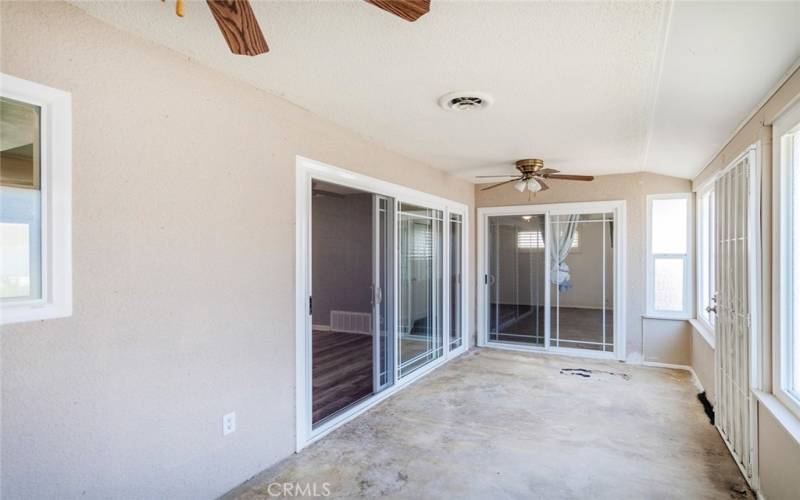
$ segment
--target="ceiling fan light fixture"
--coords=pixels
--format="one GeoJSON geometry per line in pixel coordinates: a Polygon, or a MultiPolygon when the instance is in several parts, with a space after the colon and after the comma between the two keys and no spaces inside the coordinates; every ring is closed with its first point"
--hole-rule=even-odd
{"type": "Polygon", "coordinates": [[[525,180],[521,179],[517,181],[516,181],[514,185],[514,188],[518,191],[523,193],[526,188],[527,183],[525,180]]]}
{"type": "Polygon", "coordinates": [[[538,192],[542,190],[542,187],[536,179],[529,179],[526,183],[527,189],[530,191],[534,193],[538,192]]]}

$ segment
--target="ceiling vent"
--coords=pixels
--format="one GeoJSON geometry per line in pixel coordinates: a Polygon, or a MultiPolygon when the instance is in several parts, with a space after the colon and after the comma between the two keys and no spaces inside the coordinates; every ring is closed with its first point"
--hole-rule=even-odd
{"type": "Polygon", "coordinates": [[[487,108],[492,104],[492,97],[485,93],[472,91],[460,91],[458,92],[451,92],[444,95],[439,99],[439,104],[443,109],[458,111],[475,111],[487,108]]]}

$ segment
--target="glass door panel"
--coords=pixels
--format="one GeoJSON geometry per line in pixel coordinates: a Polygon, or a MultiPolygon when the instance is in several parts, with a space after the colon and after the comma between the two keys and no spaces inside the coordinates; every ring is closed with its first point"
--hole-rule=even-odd
{"type": "Polygon", "coordinates": [[[614,352],[613,320],[614,308],[613,299],[614,282],[613,213],[599,214],[578,214],[554,215],[550,217],[550,263],[551,333],[550,338],[552,347],[575,348],[614,352]]]}
{"type": "Polygon", "coordinates": [[[443,355],[442,307],[443,217],[442,211],[401,203],[398,216],[399,256],[399,309],[398,340],[400,363],[399,369],[401,377],[408,374],[443,355]]]}
{"type": "Polygon", "coordinates": [[[450,350],[454,350],[460,347],[463,343],[462,332],[463,325],[461,320],[462,310],[462,295],[463,291],[462,276],[462,269],[463,265],[462,256],[463,229],[462,216],[457,214],[451,214],[449,224],[450,267],[449,274],[450,299],[449,334],[450,350]]]}
{"type": "MultiPolygon", "coordinates": [[[[312,182],[311,221],[311,373],[312,425],[316,426],[375,393],[392,381],[385,377],[382,384],[376,384],[376,366],[385,361],[380,359],[381,353],[385,352],[386,336],[392,333],[385,328],[384,308],[376,307],[376,278],[381,279],[377,271],[385,265],[383,257],[386,240],[376,241],[376,228],[386,231],[386,213],[376,209],[376,198],[374,194],[343,186],[316,180],[312,182]],[[384,325],[376,333],[376,324],[384,325]]],[[[392,200],[384,198],[384,207],[392,204],[392,200]]]]}
{"type": "Polygon", "coordinates": [[[540,346],[545,346],[545,240],[545,215],[492,216],[488,218],[489,249],[488,275],[489,341],[540,346]]]}
{"type": "Polygon", "coordinates": [[[392,199],[377,195],[373,195],[374,224],[373,229],[373,312],[374,382],[375,393],[392,384],[394,377],[394,352],[392,340],[394,329],[393,311],[394,257],[394,203],[392,199]]]}

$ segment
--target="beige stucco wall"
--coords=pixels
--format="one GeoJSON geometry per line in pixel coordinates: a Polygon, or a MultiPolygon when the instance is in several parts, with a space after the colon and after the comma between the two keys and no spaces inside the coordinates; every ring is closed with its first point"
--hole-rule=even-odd
{"type": "Polygon", "coordinates": [[[775,415],[759,400],[758,407],[759,472],[762,497],[767,500],[790,500],[798,498],[800,487],[800,443],[797,436],[793,437],[775,417],[775,415]]]}
{"type": "MultiPolygon", "coordinates": [[[[771,261],[774,257],[772,245],[773,188],[772,161],[772,124],[781,113],[800,98],[800,69],[798,69],[778,89],[695,179],[692,186],[696,189],[710,181],[716,173],[723,169],[749,146],[761,142],[761,214],[762,234],[761,249],[763,261],[761,270],[762,302],[763,309],[761,330],[768,333],[763,346],[765,351],[763,362],[768,363],[771,357],[772,329],[772,308],[771,299],[773,286],[771,261]]],[[[800,489],[800,442],[792,437],[769,409],[759,402],[759,434],[758,451],[761,486],[764,497],[770,499],[794,498],[800,489]]],[[[693,357],[693,366],[696,373],[714,373],[714,357],[706,354],[693,357]]],[[[704,382],[707,391],[710,386],[704,382]]]]}
{"type": "MultiPolygon", "coordinates": [[[[625,200],[627,205],[627,279],[626,342],[628,361],[641,361],[643,352],[643,318],[646,306],[645,302],[646,236],[645,224],[646,214],[646,198],[648,194],[691,192],[691,182],[684,179],[647,173],[599,176],[592,182],[551,181],[551,190],[538,193],[529,200],[528,195],[517,191],[510,184],[486,191],[481,190],[487,185],[478,185],[475,189],[475,207],[483,207],[593,201],[625,200]]],[[[689,355],[687,339],[683,330],[672,338],[661,336],[658,343],[665,350],[660,350],[655,346],[650,354],[665,363],[686,364],[689,355]]]]}
{"type": "Polygon", "coordinates": [[[647,318],[642,318],[643,352],[644,360],[650,362],[689,366],[691,359],[691,340],[692,328],[689,322],[684,320],[670,320],[647,318]]]}
{"type": "Polygon", "coordinates": [[[74,315],[70,318],[2,327],[2,498],[212,498],[293,452],[295,412],[294,291],[295,155],[299,154],[472,205],[474,186],[380,147],[283,100],[230,79],[171,51],[110,27],[63,3],[0,3],[1,71],[73,93],[73,173],[74,315]],[[236,410],[237,432],[222,438],[221,416],[236,410]]]}
{"type": "Polygon", "coordinates": [[[692,327],[691,346],[691,363],[699,382],[705,391],[708,399],[713,405],[716,401],[714,367],[715,353],[714,349],[701,335],[696,328],[692,327]]]}

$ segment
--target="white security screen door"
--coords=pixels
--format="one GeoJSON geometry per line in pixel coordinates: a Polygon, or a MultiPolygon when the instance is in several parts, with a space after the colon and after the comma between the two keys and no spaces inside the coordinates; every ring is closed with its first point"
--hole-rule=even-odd
{"type": "Polygon", "coordinates": [[[751,149],[714,181],[717,255],[716,266],[716,305],[710,309],[716,312],[716,374],[717,394],[715,423],[749,481],[753,477],[755,424],[755,402],[751,389],[755,354],[753,347],[757,295],[754,288],[757,278],[756,253],[757,243],[756,198],[755,149],[751,149]]]}

